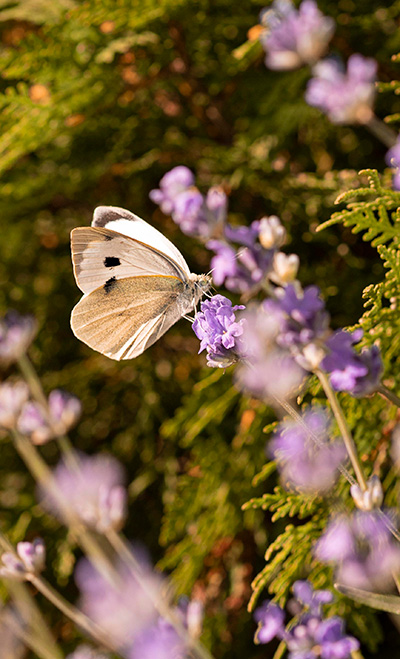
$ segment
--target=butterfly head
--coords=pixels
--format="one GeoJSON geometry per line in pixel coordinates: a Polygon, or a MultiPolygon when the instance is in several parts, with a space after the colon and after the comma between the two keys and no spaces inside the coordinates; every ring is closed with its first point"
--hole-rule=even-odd
{"type": "Polygon", "coordinates": [[[204,294],[208,292],[212,285],[212,279],[211,275],[207,274],[195,275],[197,274],[191,274],[191,278],[195,286],[195,295],[196,303],[201,299],[204,294]]]}

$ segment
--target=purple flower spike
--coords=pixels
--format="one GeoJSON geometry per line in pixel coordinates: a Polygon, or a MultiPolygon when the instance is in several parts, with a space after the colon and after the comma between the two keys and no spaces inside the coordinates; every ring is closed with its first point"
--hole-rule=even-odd
{"type": "Polygon", "coordinates": [[[45,409],[37,403],[30,401],[28,401],[23,407],[17,423],[17,428],[19,432],[30,437],[33,444],[38,445],[43,445],[55,437],[54,433],[51,426],[49,417],[45,409]]]}
{"type": "Polygon", "coordinates": [[[398,138],[396,144],[390,149],[388,151],[386,155],[386,163],[390,166],[394,168],[393,186],[395,190],[400,190],[400,138],[398,138]]]}
{"type": "Polygon", "coordinates": [[[38,574],[44,569],[45,561],[45,547],[44,542],[38,538],[33,543],[27,542],[21,542],[17,544],[17,554],[10,552],[5,552],[1,555],[2,567],[0,567],[0,576],[19,581],[23,581],[29,578],[29,574],[38,574]]]}
{"type": "Polygon", "coordinates": [[[293,587],[296,600],[295,605],[298,617],[294,624],[286,630],[284,626],[284,611],[278,606],[268,601],[264,602],[260,608],[256,609],[254,616],[259,625],[254,642],[267,643],[275,637],[282,639],[286,644],[288,651],[288,659],[350,659],[351,652],[359,648],[359,643],[355,638],[345,635],[344,624],[343,620],[338,617],[323,619],[322,606],[333,601],[333,596],[329,591],[321,590],[314,591],[311,583],[307,581],[296,581],[293,587]]]}
{"type": "MultiPolygon", "coordinates": [[[[122,526],[126,513],[126,491],[123,486],[124,476],[122,466],[111,456],[103,455],[87,456],[83,454],[77,454],[77,465],[68,465],[63,462],[59,463],[53,474],[58,489],[65,503],[76,516],[89,527],[101,532],[111,529],[119,530],[122,526]]],[[[45,494],[44,504],[59,516],[63,516],[57,501],[49,492],[45,494]]]]}
{"type": "Polygon", "coordinates": [[[140,635],[157,623],[159,615],[153,603],[162,597],[163,582],[160,576],[155,574],[146,558],[135,551],[134,556],[139,566],[141,576],[140,584],[130,570],[122,563],[115,565],[118,580],[112,583],[96,570],[88,560],[83,559],[78,563],[75,573],[75,578],[81,593],[81,606],[84,612],[101,628],[112,644],[124,657],[129,657],[140,635]]]}
{"type": "Polygon", "coordinates": [[[329,59],[319,62],[314,68],[314,77],[309,81],[305,97],[308,104],[316,107],[326,114],[332,123],[340,124],[367,123],[372,117],[372,107],[374,98],[377,67],[376,61],[354,53],[348,60],[347,72],[343,71],[339,64],[334,59],[329,59]]]}
{"type": "Polygon", "coordinates": [[[185,650],[185,644],[178,634],[174,627],[162,618],[160,618],[157,623],[143,631],[137,638],[133,645],[132,651],[129,656],[129,659],[183,659],[187,656],[185,650]]]}
{"type": "Polygon", "coordinates": [[[235,310],[244,309],[243,305],[232,306],[232,301],[221,295],[215,295],[210,300],[206,300],[201,303],[201,311],[196,313],[192,328],[196,335],[201,340],[199,352],[207,349],[207,365],[211,367],[219,367],[224,368],[236,362],[238,358],[238,350],[240,349],[244,320],[236,321],[235,310]]]}
{"type": "Polygon", "coordinates": [[[21,542],[17,544],[17,553],[25,565],[27,571],[37,574],[43,570],[45,566],[46,552],[44,541],[40,538],[36,538],[33,542],[21,542]]]}
{"type": "Polygon", "coordinates": [[[267,54],[265,62],[268,68],[276,70],[289,70],[297,68],[305,64],[314,64],[325,52],[334,30],[334,20],[325,16],[319,11],[315,0],[303,0],[297,12],[291,0],[275,0],[271,9],[264,10],[261,19],[266,26],[266,30],[261,36],[261,42],[267,54]]]}
{"type": "Polygon", "coordinates": [[[80,646],[71,654],[67,655],[66,659],[110,659],[110,655],[102,653],[89,646],[85,644],[80,646]]]}
{"type": "Polygon", "coordinates": [[[151,191],[149,196],[152,201],[160,206],[163,213],[170,214],[175,210],[175,205],[177,197],[195,184],[195,179],[193,174],[186,166],[177,166],[164,175],[160,182],[160,189],[156,189],[151,191]]]}
{"type": "Polygon", "coordinates": [[[48,400],[49,411],[52,423],[58,434],[60,435],[68,433],[71,428],[77,423],[82,411],[82,406],[80,400],[76,397],[62,390],[56,389],[50,393],[48,400]]]}
{"type": "Polygon", "coordinates": [[[0,321],[0,366],[4,368],[16,361],[27,351],[36,334],[37,328],[36,320],[31,316],[23,316],[15,311],[9,311],[0,321]]]}
{"type": "Polygon", "coordinates": [[[280,424],[268,447],[268,451],[277,462],[283,482],[306,492],[313,492],[324,493],[333,487],[338,475],[338,468],[347,455],[343,443],[329,441],[329,420],[324,410],[312,409],[303,414],[303,423],[291,421],[285,421],[280,424]]]}
{"type": "Polygon", "coordinates": [[[384,590],[392,586],[394,574],[400,570],[400,547],[391,534],[390,529],[392,522],[388,516],[383,516],[377,512],[369,512],[357,511],[350,517],[339,517],[331,522],[324,533],[316,544],[315,551],[317,558],[323,562],[337,564],[337,581],[346,585],[367,590],[384,590]]]}
{"type": "Polygon", "coordinates": [[[12,429],[16,427],[17,420],[23,406],[26,402],[28,400],[29,392],[27,385],[22,381],[13,382],[9,381],[0,385],[0,428],[8,429],[12,429]]]}
{"type": "Polygon", "coordinates": [[[259,607],[254,611],[254,619],[258,624],[258,628],[255,637],[255,643],[266,644],[276,637],[283,637],[284,633],[284,626],[285,612],[277,605],[267,600],[259,607]]]}
{"type": "Polygon", "coordinates": [[[338,330],[325,342],[329,353],[321,362],[321,366],[330,376],[330,380],[334,389],[338,391],[346,391],[356,397],[362,397],[371,394],[378,388],[383,369],[379,348],[375,346],[365,348],[358,354],[352,346],[362,338],[363,330],[356,330],[352,333],[342,330],[338,330]]]}

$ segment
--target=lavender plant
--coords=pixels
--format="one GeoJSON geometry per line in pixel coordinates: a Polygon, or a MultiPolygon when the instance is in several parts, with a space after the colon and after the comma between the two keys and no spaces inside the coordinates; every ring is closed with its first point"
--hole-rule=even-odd
{"type": "MultiPolygon", "coordinates": [[[[248,611],[253,612],[256,644],[279,639],[278,657],[287,649],[289,659],[347,659],[359,651],[360,642],[345,631],[345,619],[362,642],[368,641],[365,620],[375,621],[363,608],[361,615],[354,602],[392,613],[400,612],[400,598],[392,593],[398,585],[400,536],[396,518],[396,481],[380,447],[382,419],[394,430],[400,400],[397,395],[399,258],[398,253],[398,143],[396,134],[373,114],[377,63],[358,54],[350,55],[346,70],[330,57],[322,61],[334,32],[334,20],[322,14],[313,0],[303,0],[298,9],[283,0],[262,13],[261,40],[268,68],[280,71],[311,65],[313,74],[305,91],[305,102],[321,110],[334,125],[353,124],[368,129],[387,146],[386,163],[394,168],[393,189],[372,170],[365,171],[370,186],[344,192],[337,201],[350,203],[320,228],[343,222],[376,246],[387,270],[386,280],[366,288],[367,310],[355,327],[334,328],[319,286],[301,283],[300,256],[282,251],[290,238],[290,229],[273,213],[242,226],[228,215],[228,185],[212,186],[204,195],[195,184],[195,175],[182,164],[167,172],[149,196],[171,218],[188,238],[198,238],[209,252],[214,286],[225,286],[234,301],[219,292],[202,302],[191,325],[213,373],[200,386],[196,407],[177,418],[182,443],[199,462],[182,477],[203,479],[195,494],[165,498],[165,510],[179,513],[164,520],[161,541],[173,545],[175,533],[183,536],[159,563],[162,567],[175,569],[175,586],[193,599],[179,602],[166,579],[153,569],[143,549],[129,543],[121,532],[130,512],[123,468],[108,450],[92,456],[76,450],[66,436],[79,420],[83,409],[78,397],[57,388],[45,394],[26,354],[38,328],[34,319],[10,312],[0,321],[0,363],[9,376],[0,386],[0,425],[38,484],[37,495],[43,509],[68,528],[69,535],[85,554],[74,571],[80,594],[78,605],[73,607],[44,577],[46,550],[42,538],[17,542],[14,547],[3,533],[0,537],[2,552],[0,573],[17,609],[9,617],[14,636],[40,658],[64,656],[36,607],[34,593],[38,592],[75,624],[78,641],[67,659],[168,659],[211,658],[211,654],[198,639],[202,631],[203,600],[209,604],[208,618],[217,617],[211,601],[222,576],[215,570],[209,583],[191,591],[196,571],[188,553],[191,541],[207,559],[239,549],[230,536],[261,510],[269,510],[277,530],[270,528],[265,566],[254,580],[248,611]],[[236,435],[231,446],[213,450],[216,437],[196,448],[191,443],[211,420],[229,426],[232,405],[241,406],[243,425],[252,436],[252,453],[242,453],[243,470],[256,487],[272,482],[276,472],[279,484],[233,510],[227,477],[237,445],[249,443],[244,431],[236,435]],[[201,405],[201,392],[218,382],[224,393],[201,405]],[[200,510],[206,497],[216,524],[200,510]],[[255,608],[266,588],[274,598],[255,608]],[[294,525],[279,525],[290,516],[297,518],[294,525]],[[285,604],[293,618],[285,627],[285,604]],[[14,363],[19,367],[20,377],[10,373],[14,363]],[[263,426],[269,437],[264,452],[263,426]],[[292,589],[296,600],[286,602],[292,589]],[[217,536],[224,548],[215,548],[217,536]]],[[[245,584],[248,571],[224,603],[230,612],[247,596],[245,584]]],[[[163,438],[178,436],[173,418],[162,430],[163,438]]],[[[262,523],[258,542],[267,543],[262,523]]]]}

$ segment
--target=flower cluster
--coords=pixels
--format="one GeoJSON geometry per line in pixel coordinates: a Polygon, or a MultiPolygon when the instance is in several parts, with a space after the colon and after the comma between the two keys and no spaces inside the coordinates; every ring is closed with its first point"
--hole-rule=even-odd
{"type": "Polygon", "coordinates": [[[379,385],[383,370],[383,365],[378,346],[374,345],[370,348],[364,348],[359,354],[354,350],[353,345],[359,342],[364,332],[360,329],[353,332],[341,330],[337,331],[326,340],[326,346],[328,353],[321,362],[321,367],[330,374],[330,380],[334,389],[338,391],[346,391],[357,397],[363,397],[376,391],[379,385]]]}
{"type": "MultiPolygon", "coordinates": [[[[123,484],[125,480],[123,470],[119,462],[111,456],[102,454],[92,456],[76,453],[72,464],[61,461],[53,472],[54,481],[62,500],[67,508],[79,519],[89,527],[101,533],[111,529],[119,530],[122,526],[125,519],[127,497],[126,490],[123,484]]],[[[59,500],[50,492],[43,492],[45,505],[63,519],[63,509],[60,509],[59,500]]]]}
{"type": "Polygon", "coordinates": [[[261,22],[267,27],[262,33],[260,39],[264,49],[267,54],[265,62],[267,67],[276,70],[288,70],[297,68],[305,64],[314,64],[325,52],[334,30],[334,20],[325,16],[319,11],[315,0],[304,0],[297,11],[291,0],[275,0],[272,7],[262,11],[261,22]]]}
{"type": "MultiPolygon", "coordinates": [[[[46,407],[35,401],[27,401],[23,406],[17,420],[16,426],[19,432],[30,437],[31,441],[38,446],[46,443],[53,438],[65,435],[77,422],[81,414],[81,404],[78,398],[62,390],[53,390],[49,395],[46,407]]],[[[3,388],[1,385],[0,390],[0,410],[2,404],[3,388]]]]}
{"type": "Polygon", "coordinates": [[[256,635],[256,643],[267,643],[276,637],[285,642],[289,652],[288,659],[350,659],[351,653],[359,648],[359,642],[354,638],[345,634],[344,623],[343,619],[337,616],[323,619],[322,606],[333,601],[333,596],[329,591],[319,590],[314,591],[309,581],[296,581],[293,587],[296,600],[295,604],[298,609],[302,610],[295,623],[287,630],[284,626],[285,612],[277,605],[267,600],[254,612],[254,617],[259,626],[256,635]]]}
{"type": "Polygon", "coordinates": [[[268,446],[268,452],[277,462],[283,482],[304,492],[315,492],[324,493],[332,487],[337,478],[339,466],[346,457],[346,451],[343,443],[338,441],[329,441],[330,421],[325,410],[317,407],[309,409],[302,414],[301,421],[285,421],[279,424],[268,446]]]}
{"type": "Polygon", "coordinates": [[[306,102],[320,109],[329,116],[330,121],[337,124],[362,123],[368,123],[372,116],[372,108],[375,92],[375,83],[377,67],[375,60],[355,54],[349,58],[346,73],[335,59],[327,59],[318,63],[314,68],[314,77],[309,81],[306,94],[306,102]]]}
{"type": "Polygon", "coordinates": [[[205,198],[195,186],[195,180],[191,171],[186,166],[177,166],[164,175],[160,182],[160,188],[150,191],[150,198],[159,205],[163,212],[171,215],[173,219],[180,227],[183,232],[189,235],[205,238],[221,233],[226,218],[227,206],[227,199],[223,190],[218,187],[211,188],[205,198]]]}
{"type": "Polygon", "coordinates": [[[78,564],[75,576],[81,592],[81,605],[86,614],[105,631],[113,646],[127,659],[183,659],[186,655],[186,642],[177,632],[172,619],[174,618],[187,629],[189,636],[194,637],[201,625],[202,609],[198,602],[184,602],[171,612],[171,621],[159,615],[155,602],[163,601],[162,589],[164,584],[162,578],[154,573],[147,559],[143,554],[136,551],[133,555],[137,565],[138,577],[123,563],[116,564],[117,579],[115,583],[108,582],[85,558],[78,564]]]}
{"type": "Polygon", "coordinates": [[[28,349],[36,334],[37,328],[36,320],[31,316],[22,316],[17,312],[10,309],[0,321],[0,366],[4,368],[17,361],[28,349]]]}
{"type": "Polygon", "coordinates": [[[393,186],[395,190],[400,190],[400,138],[398,138],[396,142],[392,148],[390,148],[386,155],[386,163],[395,169],[393,180],[393,186]]]}
{"type": "Polygon", "coordinates": [[[45,563],[46,552],[44,543],[42,539],[38,538],[31,542],[18,542],[16,549],[16,554],[10,551],[5,552],[1,555],[2,567],[0,567],[0,576],[20,581],[24,581],[32,574],[38,574],[44,569],[45,563]]]}
{"type": "Polygon", "coordinates": [[[358,588],[369,590],[373,589],[382,590],[392,587],[393,582],[393,575],[400,571],[400,545],[393,537],[390,528],[394,525],[390,517],[378,511],[366,512],[359,510],[349,517],[341,516],[333,520],[328,526],[316,545],[315,554],[318,559],[325,563],[333,563],[336,567],[336,578],[339,583],[358,588]]]}
{"type": "Polygon", "coordinates": [[[207,364],[212,367],[219,367],[224,368],[232,364],[237,361],[241,344],[241,337],[243,333],[243,329],[244,319],[237,321],[235,311],[246,308],[242,305],[238,305],[232,306],[232,301],[221,295],[215,295],[211,299],[201,302],[201,311],[196,313],[192,328],[196,335],[201,340],[199,352],[207,350],[207,364]]]}

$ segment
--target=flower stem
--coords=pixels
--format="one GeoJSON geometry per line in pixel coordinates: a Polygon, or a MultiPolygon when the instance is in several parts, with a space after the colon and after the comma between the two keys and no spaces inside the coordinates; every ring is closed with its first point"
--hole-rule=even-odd
{"type": "Polygon", "coordinates": [[[336,420],[352,465],[359,485],[364,493],[367,489],[367,485],[361,466],[355,444],[342,409],[335,393],[331,387],[328,377],[323,371],[316,369],[315,372],[320,381],[331,407],[336,420]]]}
{"type": "Polygon", "coordinates": [[[394,404],[398,407],[400,407],[400,398],[394,393],[386,387],[385,386],[381,384],[378,388],[377,390],[381,395],[394,404]]]}
{"type": "Polygon", "coordinates": [[[185,627],[168,605],[160,597],[156,597],[146,586],[146,582],[142,575],[142,570],[130,548],[127,544],[123,536],[119,534],[113,529],[110,529],[105,533],[112,547],[129,568],[140,585],[152,601],[153,604],[161,616],[165,618],[176,630],[179,635],[186,643],[191,650],[191,656],[198,659],[213,659],[212,656],[204,646],[190,635],[185,627]]]}
{"type": "Polygon", "coordinates": [[[99,627],[82,612],[73,606],[62,597],[48,582],[38,575],[31,574],[26,577],[48,600],[75,624],[84,631],[96,641],[108,649],[115,652],[115,648],[110,643],[107,637],[99,627]]]}
{"type": "Polygon", "coordinates": [[[56,502],[60,510],[74,537],[82,547],[108,581],[114,582],[119,580],[115,570],[94,536],[89,531],[78,519],[63,498],[54,479],[51,471],[35,447],[28,438],[15,431],[14,430],[13,435],[14,444],[17,451],[34,477],[42,487],[45,492],[49,492],[56,502]]]}
{"type": "Polygon", "coordinates": [[[395,145],[397,140],[397,133],[375,115],[373,113],[369,121],[365,125],[373,135],[379,139],[386,147],[390,148],[395,145]]]}

